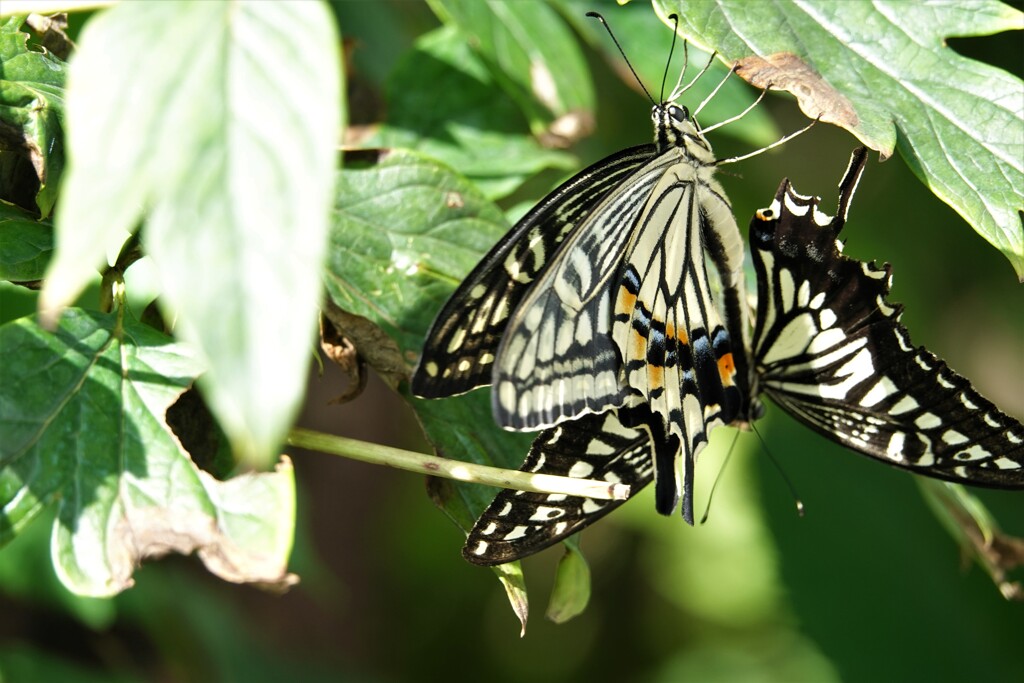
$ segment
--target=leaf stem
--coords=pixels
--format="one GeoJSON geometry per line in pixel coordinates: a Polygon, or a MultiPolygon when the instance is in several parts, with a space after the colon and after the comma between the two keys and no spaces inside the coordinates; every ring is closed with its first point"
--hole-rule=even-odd
{"type": "Polygon", "coordinates": [[[467,482],[532,492],[569,495],[604,500],[626,500],[630,494],[630,486],[619,483],[539,474],[499,468],[423,454],[299,428],[294,428],[285,442],[290,445],[315,450],[374,464],[467,482]]]}

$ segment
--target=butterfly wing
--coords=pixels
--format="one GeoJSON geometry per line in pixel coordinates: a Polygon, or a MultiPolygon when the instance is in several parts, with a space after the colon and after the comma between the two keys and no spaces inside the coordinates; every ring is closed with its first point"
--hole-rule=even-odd
{"type": "Polygon", "coordinates": [[[1024,427],[979,394],[970,383],[924,347],[914,347],[899,318],[902,308],[887,302],[891,279],[889,266],[878,267],[843,256],[837,237],[844,225],[848,207],[867,154],[863,149],[856,151],[840,188],[840,206],[835,219],[818,211],[818,199],[798,195],[785,180],[770,208],[759,212],[751,224],[751,246],[758,283],[758,311],[753,344],[762,389],[798,420],[838,443],[898,467],[941,479],[1000,488],[1024,488],[1024,427]]]}
{"type": "Polygon", "coordinates": [[[616,293],[613,337],[623,359],[627,384],[648,402],[652,411],[663,419],[667,432],[682,445],[676,457],[656,469],[656,508],[663,514],[672,513],[682,496],[684,518],[692,524],[692,481],[696,454],[706,445],[709,431],[717,425],[730,423],[737,417],[743,401],[736,379],[735,355],[742,354],[746,321],[737,310],[733,328],[741,344],[734,355],[732,339],[712,298],[705,256],[705,244],[719,270],[724,288],[742,291],[742,241],[724,194],[711,176],[712,168],[682,158],[663,176],[640,217],[616,293]]]}
{"type": "MultiPolygon", "coordinates": [[[[545,431],[536,439],[521,470],[532,473],[594,479],[631,485],[631,497],[652,480],[655,443],[667,444],[664,439],[653,439],[646,428],[631,428],[622,424],[615,411],[598,415],[590,414],[545,431]]],[[[540,551],[588,526],[619,506],[625,501],[608,501],[562,495],[502,490],[480,517],[469,534],[463,552],[465,558],[475,564],[491,565],[510,562],[540,551]]],[[[658,430],[659,421],[653,423],[658,430]]]]}
{"type": "Polygon", "coordinates": [[[587,413],[598,413],[624,404],[628,393],[621,375],[621,362],[611,336],[611,302],[614,279],[620,268],[625,248],[647,199],[672,162],[665,153],[643,165],[610,193],[586,216],[559,253],[554,263],[538,278],[509,321],[497,354],[493,406],[496,420],[508,429],[540,430],[587,413]]]}
{"type": "Polygon", "coordinates": [[[581,172],[555,190],[518,222],[478,264],[451,296],[433,322],[412,380],[411,389],[416,396],[434,398],[457,395],[491,383],[493,363],[508,320],[534,282],[553,261],[563,242],[577,229],[600,200],[654,155],[654,145],[642,145],[628,149],[606,158],[581,172]]]}

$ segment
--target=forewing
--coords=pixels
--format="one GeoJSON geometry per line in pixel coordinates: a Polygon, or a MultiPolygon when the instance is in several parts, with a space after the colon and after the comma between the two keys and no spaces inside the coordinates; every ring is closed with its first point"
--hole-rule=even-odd
{"type": "MultiPolygon", "coordinates": [[[[502,490],[479,518],[470,533],[463,551],[464,558],[476,564],[489,565],[510,562],[540,551],[593,523],[624,502],[508,490],[502,490]]],[[[599,415],[587,415],[545,431],[536,439],[521,470],[541,474],[593,479],[629,484],[632,496],[649,483],[653,475],[652,439],[644,429],[625,427],[613,411],[599,415]]]]}
{"type": "Polygon", "coordinates": [[[991,487],[1024,488],[1024,426],[980,395],[969,382],[924,348],[912,346],[907,329],[899,322],[901,306],[889,304],[890,270],[843,256],[837,239],[865,156],[857,151],[841,187],[840,209],[835,219],[818,211],[818,199],[800,196],[784,181],[771,208],[758,213],[751,225],[751,242],[759,294],[754,350],[763,390],[796,418],[836,442],[896,466],[941,479],[991,487]]]}
{"type": "Polygon", "coordinates": [[[435,398],[460,394],[491,383],[493,363],[509,319],[535,281],[551,264],[560,247],[608,193],[618,186],[654,154],[653,144],[628,149],[606,158],[581,172],[555,190],[518,222],[478,264],[451,296],[436,317],[427,336],[419,363],[413,375],[411,389],[416,396],[435,398]]]}
{"type": "Polygon", "coordinates": [[[539,430],[588,413],[598,413],[623,405],[628,394],[621,375],[621,364],[611,336],[613,285],[639,214],[668,165],[664,155],[645,164],[610,193],[585,217],[576,231],[568,238],[551,266],[538,278],[511,318],[497,352],[493,401],[496,421],[509,429],[539,430]]]}

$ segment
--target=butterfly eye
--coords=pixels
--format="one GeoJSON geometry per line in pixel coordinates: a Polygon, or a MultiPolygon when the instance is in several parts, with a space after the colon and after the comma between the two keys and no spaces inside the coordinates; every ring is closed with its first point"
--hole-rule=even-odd
{"type": "Polygon", "coordinates": [[[682,122],[689,119],[689,114],[687,108],[675,105],[671,105],[668,109],[669,114],[676,122],[682,122]]]}

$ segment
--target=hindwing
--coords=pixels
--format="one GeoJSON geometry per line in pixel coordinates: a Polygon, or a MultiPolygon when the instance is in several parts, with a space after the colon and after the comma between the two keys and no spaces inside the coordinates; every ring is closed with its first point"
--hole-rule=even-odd
{"type": "Polygon", "coordinates": [[[1006,488],[1024,488],[1024,426],[980,395],[970,383],[924,347],[914,346],[899,319],[903,307],[887,302],[891,279],[889,264],[879,267],[843,256],[838,239],[866,154],[863,149],[856,151],[840,188],[839,211],[834,219],[818,210],[819,199],[798,195],[787,180],[782,183],[770,208],[758,212],[750,226],[751,247],[758,283],[758,303],[753,345],[761,389],[798,420],[840,444],[893,465],[936,478],[970,484],[1006,488]]]}
{"type": "MultiPolygon", "coordinates": [[[[653,477],[656,444],[667,444],[666,440],[652,439],[649,429],[626,427],[619,419],[615,411],[599,415],[587,415],[542,432],[535,441],[521,469],[525,472],[592,479],[628,484],[633,495],[649,483],[653,477]]],[[[470,532],[463,550],[464,558],[476,564],[492,565],[510,562],[540,551],[593,523],[624,502],[592,499],[564,495],[502,490],[480,517],[470,532]]]]}
{"type": "Polygon", "coordinates": [[[499,241],[462,282],[437,315],[428,333],[420,359],[412,378],[411,389],[415,395],[425,398],[437,398],[461,394],[480,386],[491,384],[493,363],[509,319],[535,281],[554,261],[561,245],[581,224],[605,196],[654,156],[654,145],[642,145],[621,151],[589,167],[560,186],[529,212],[499,241]]]}

